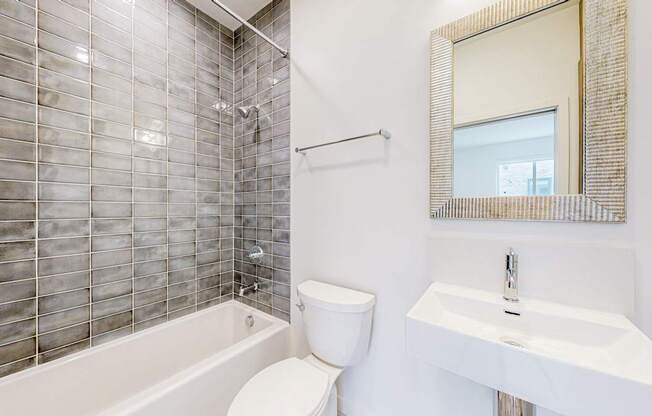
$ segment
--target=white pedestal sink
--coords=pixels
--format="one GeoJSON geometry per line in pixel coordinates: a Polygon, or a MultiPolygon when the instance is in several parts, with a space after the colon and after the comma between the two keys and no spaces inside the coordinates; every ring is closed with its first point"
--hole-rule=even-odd
{"type": "Polygon", "coordinates": [[[523,298],[519,303],[506,302],[500,294],[434,282],[407,315],[407,351],[426,362],[490,387],[567,416],[627,416],[652,414],[652,342],[644,335],[624,316],[523,298]]]}

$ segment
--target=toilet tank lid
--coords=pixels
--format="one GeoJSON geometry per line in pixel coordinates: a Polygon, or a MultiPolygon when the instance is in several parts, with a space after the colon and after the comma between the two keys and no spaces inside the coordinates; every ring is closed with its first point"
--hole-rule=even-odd
{"type": "Polygon", "coordinates": [[[297,290],[299,297],[303,303],[327,310],[338,312],[347,312],[356,313],[365,312],[371,309],[375,303],[375,296],[370,294],[342,287],[311,280],[307,280],[298,285],[297,290]]]}

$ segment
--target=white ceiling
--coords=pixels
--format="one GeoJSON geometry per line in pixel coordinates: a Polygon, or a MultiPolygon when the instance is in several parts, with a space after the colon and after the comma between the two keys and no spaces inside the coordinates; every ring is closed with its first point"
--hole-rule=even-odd
{"type": "MultiPolygon", "coordinates": [[[[247,20],[253,16],[266,5],[271,2],[268,0],[220,0],[222,3],[244,19],[247,20]]],[[[224,12],[210,0],[188,0],[190,3],[232,30],[237,29],[241,24],[224,12]]]]}
{"type": "Polygon", "coordinates": [[[454,147],[457,149],[524,140],[549,137],[554,138],[556,126],[556,111],[551,111],[510,118],[458,128],[454,129],[454,147]]]}

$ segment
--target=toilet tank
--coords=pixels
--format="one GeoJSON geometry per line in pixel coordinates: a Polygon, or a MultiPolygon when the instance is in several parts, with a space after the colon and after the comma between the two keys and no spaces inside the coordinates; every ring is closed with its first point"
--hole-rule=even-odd
{"type": "Polygon", "coordinates": [[[306,281],[298,285],[297,292],[302,308],[303,325],[312,354],[329,364],[339,367],[348,367],[356,364],[367,354],[371,333],[373,309],[375,302],[375,296],[367,293],[315,281],[306,281]]]}

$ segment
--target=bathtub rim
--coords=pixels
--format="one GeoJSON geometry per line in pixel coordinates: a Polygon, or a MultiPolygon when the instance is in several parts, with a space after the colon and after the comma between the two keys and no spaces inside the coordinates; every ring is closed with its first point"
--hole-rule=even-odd
{"type": "MultiPolygon", "coordinates": [[[[290,356],[289,350],[290,324],[278,318],[271,316],[278,322],[273,322],[270,326],[231,345],[207,357],[163,380],[143,390],[138,392],[126,399],[118,402],[114,405],[101,411],[95,416],[125,416],[141,409],[187,383],[189,379],[200,377],[213,370],[217,366],[240,355],[243,351],[279,334],[284,331],[288,331],[286,338],[286,359],[290,356]]],[[[261,311],[255,310],[259,315],[272,316],[261,311]]],[[[233,300],[247,309],[252,307],[233,300]]]]}
{"type": "MultiPolygon", "coordinates": [[[[93,346],[47,363],[37,365],[7,376],[0,379],[0,390],[5,385],[12,383],[40,372],[50,371],[71,362],[76,361],[88,355],[110,349],[122,344],[129,342],[183,323],[231,306],[246,310],[256,317],[272,321],[270,326],[200,360],[188,367],[155,384],[156,385],[162,384],[167,380],[194,368],[199,364],[212,358],[216,355],[233,349],[237,345],[241,345],[251,339],[259,339],[261,334],[267,334],[273,330],[277,331],[290,326],[288,322],[239,301],[232,299],[216,305],[191,313],[187,315],[116,339],[97,346],[93,346]]],[[[38,360],[38,353],[36,359],[38,360]]]]}

